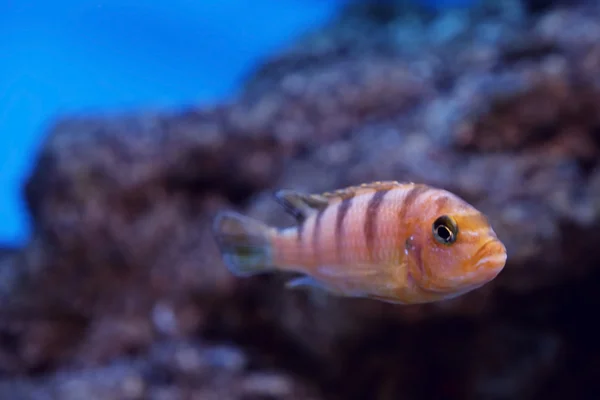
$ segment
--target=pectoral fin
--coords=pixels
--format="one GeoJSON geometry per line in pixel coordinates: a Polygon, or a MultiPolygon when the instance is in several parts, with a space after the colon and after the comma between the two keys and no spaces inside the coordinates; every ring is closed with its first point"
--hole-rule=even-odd
{"type": "Polygon", "coordinates": [[[295,278],[287,282],[286,287],[290,289],[306,289],[314,296],[328,295],[343,296],[347,295],[347,294],[329,285],[310,276],[300,276],[302,277],[295,278]]]}

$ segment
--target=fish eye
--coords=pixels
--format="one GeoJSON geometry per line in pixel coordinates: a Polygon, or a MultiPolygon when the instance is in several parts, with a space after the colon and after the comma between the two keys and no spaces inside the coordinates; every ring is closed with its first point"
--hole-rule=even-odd
{"type": "Polygon", "coordinates": [[[458,232],[458,226],[453,218],[446,215],[442,215],[435,220],[432,226],[433,233],[435,240],[441,244],[449,245],[455,242],[457,238],[458,232]]]}

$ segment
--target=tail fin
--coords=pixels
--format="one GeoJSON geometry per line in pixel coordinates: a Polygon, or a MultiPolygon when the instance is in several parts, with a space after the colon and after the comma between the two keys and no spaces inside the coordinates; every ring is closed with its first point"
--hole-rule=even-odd
{"type": "Polygon", "coordinates": [[[271,228],[259,221],[232,211],[225,211],[217,214],[213,223],[213,233],[225,264],[233,275],[240,276],[250,276],[271,271],[273,270],[271,248],[271,228]]]}

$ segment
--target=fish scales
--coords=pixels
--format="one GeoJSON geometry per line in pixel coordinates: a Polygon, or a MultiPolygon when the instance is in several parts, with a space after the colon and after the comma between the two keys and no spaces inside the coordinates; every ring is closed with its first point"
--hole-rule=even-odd
{"type": "Polygon", "coordinates": [[[348,241],[346,233],[348,224],[347,217],[348,212],[352,206],[353,200],[353,196],[349,196],[348,198],[344,198],[337,206],[337,209],[335,225],[335,238],[337,259],[339,263],[344,263],[348,261],[346,245],[347,240],[348,241]]]}
{"type": "Polygon", "coordinates": [[[294,270],[299,269],[302,265],[315,263],[313,240],[314,234],[315,218],[310,218],[305,221],[296,227],[291,227],[279,230],[274,232],[271,238],[273,250],[273,263],[287,269],[294,270]]]}
{"type": "Polygon", "coordinates": [[[402,254],[397,245],[402,239],[403,225],[407,222],[402,220],[407,207],[404,203],[407,193],[414,192],[412,184],[392,189],[364,191],[354,196],[348,196],[340,201],[332,202],[325,210],[310,217],[296,227],[285,229],[279,237],[274,238],[275,261],[278,265],[303,266],[314,268],[320,265],[343,265],[358,262],[376,262],[399,261],[402,254]]]}
{"type": "Polygon", "coordinates": [[[336,265],[357,260],[356,253],[359,249],[360,242],[355,240],[356,234],[356,224],[351,220],[360,218],[361,210],[357,208],[353,195],[339,201],[333,201],[327,208],[310,216],[296,227],[288,228],[273,238],[274,244],[274,262],[280,265],[286,265],[291,267],[313,269],[322,264],[336,265]],[[302,240],[297,239],[299,231],[302,231],[302,240]]]}
{"type": "Polygon", "coordinates": [[[315,228],[313,235],[314,254],[315,256],[312,263],[308,264],[309,266],[314,267],[318,265],[332,265],[337,263],[337,256],[334,245],[335,245],[335,224],[332,222],[335,218],[337,212],[338,204],[333,204],[317,213],[316,217],[315,228]]]}
{"type": "Polygon", "coordinates": [[[402,265],[404,262],[404,254],[403,249],[407,231],[407,221],[402,219],[401,211],[405,210],[407,205],[405,203],[406,196],[411,187],[407,185],[390,191],[384,199],[383,204],[377,216],[378,219],[375,246],[375,252],[378,256],[378,262],[395,263],[402,265]]]}
{"type": "Polygon", "coordinates": [[[366,207],[373,193],[366,193],[361,195],[351,197],[351,203],[349,208],[342,223],[342,231],[340,235],[337,239],[340,243],[340,247],[342,251],[341,264],[346,265],[354,263],[360,263],[366,261],[368,256],[368,252],[365,243],[363,233],[364,226],[366,222],[367,216],[365,212],[366,207]]]}
{"type": "Polygon", "coordinates": [[[403,252],[398,244],[407,238],[404,234],[406,221],[402,220],[407,207],[404,203],[408,193],[417,193],[411,184],[390,189],[380,190],[368,190],[332,203],[320,213],[310,217],[296,228],[290,228],[298,231],[288,230],[275,241],[275,260],[280,265],[292,265],[313,268],[323,265],[337,265],[341,266],[358,262],[363,263],[400,262],[403,252]],[[298,241],[297,236],[300,231],[304,233],[303,238],[311,238],[311,240],[298,241]],[[298,245],[300,249],[293,249],[298,245]]]}

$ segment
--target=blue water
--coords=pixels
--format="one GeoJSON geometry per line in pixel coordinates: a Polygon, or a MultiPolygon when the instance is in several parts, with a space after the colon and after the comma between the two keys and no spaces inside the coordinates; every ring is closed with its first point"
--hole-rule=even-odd
{"type": "MultiPolygon", "coordinates": [[[[172,107],[194,103],[212,102],[233,94],[244,75],[265,57],[283,47],[304,31],[329,19],[345,0],[254,0],[245,2],[240,0],[181,0],[142,2],[135,0],[58,0],[52,1],[0,0],[0,136],[0,243],[18,245],[26,241],[30,233],[29,221],[22,202],[21,185],[30,172],[46,128],[54,116],[76,111],[117,110],[150,107],[172,107]]],[[[421,0],[430,5],[466,5],[473,0],[421,0]]]]}

